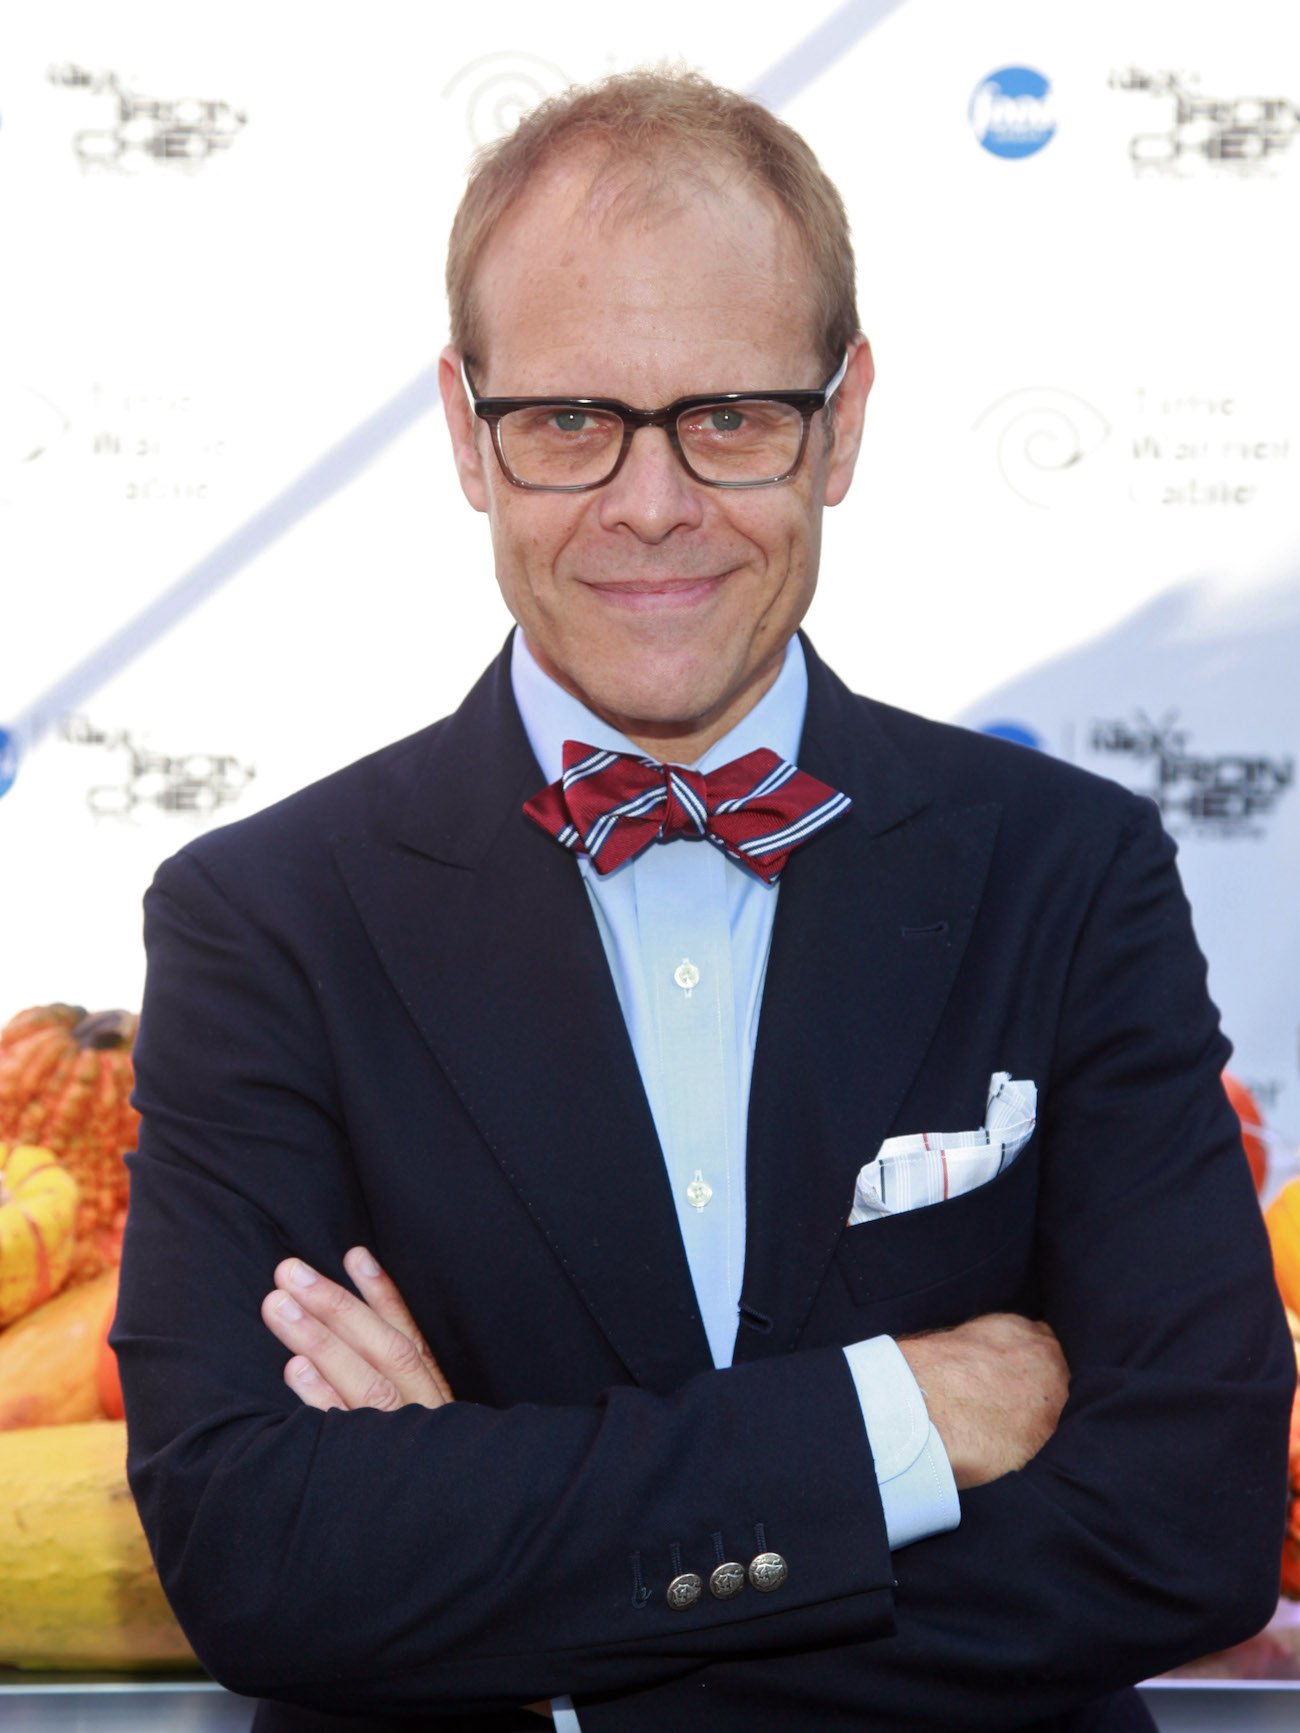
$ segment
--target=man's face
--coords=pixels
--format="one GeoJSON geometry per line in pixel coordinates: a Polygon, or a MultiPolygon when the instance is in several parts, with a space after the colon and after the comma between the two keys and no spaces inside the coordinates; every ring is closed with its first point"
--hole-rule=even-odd
{"type": "MultiPolygon", "coordinates": [[[[486,425],[472,416],[459,381],[455,351],[443,353],[443,390],[463,491],[490,519],[497,575],[506,602],[541,666],[564,687],[655,755],[690,762],[745,714],[770,685],[816,587],[822,507],[841,500],[851,480],[870,375],[870,351],[859,345],[839,395],[829,446],[820,415],[813,420],[801,469],[789,483],[739,490],[708,488],[686,475],[662,429],[640,429],[615,480],[587,494],[529,492],[511,485],[497,464],[486,425]]],[[[610,397],[644,409],[707,391],[819,389],[827,372],[814,341],[809,273],[795,238],[766,197],[736,177],[724,189],[693,186],[682,207],[619,217],[594,215],[586,199],[589,173],[578,163],[553,174],[526,195],[494,234],[475,276],[484,340],[473,381],[482,395],[610,397]]]]}

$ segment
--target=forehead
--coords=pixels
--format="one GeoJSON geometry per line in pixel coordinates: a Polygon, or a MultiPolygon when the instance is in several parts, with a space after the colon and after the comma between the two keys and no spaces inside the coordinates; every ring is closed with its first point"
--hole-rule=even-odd
{"type": "Polygon", "coordinates": [[[524,394],[553,391],[620,396],[647,406],[697,390],[820,383],[807,375],[816,355],[811,274],[798,235],[771,195],[741,172],[697,162],[655,166],[651,172],[607,167],[582,158],[557,164],[535,182],[501,222],[479,261],[475,285],[484,353],[476,359],[492,383],[479,389],[524,394]]]}

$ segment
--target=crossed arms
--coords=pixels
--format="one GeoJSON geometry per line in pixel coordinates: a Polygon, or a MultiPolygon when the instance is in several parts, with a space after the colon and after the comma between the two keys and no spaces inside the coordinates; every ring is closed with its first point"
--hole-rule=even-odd
{"type": "MultiPolygon", "coordinates": [[[[864,1474],[860,1411],[838,1345],[705,1373],[662,1395],[613,1383],[601,1401],[448,1403],[426,1359],[380,1369],[417,1394],[392,1411],[302,1400],[259,1313],[269,1274],[294,1253],[330,1277],[343,1275],[338,1249],[371,1237],[366,1164],[396,1159],[351,1122],[336,1078],[352,1061],[294,947],[272,936],[240,886],[190,859],[172,863],[150,901],[150,983],[139,1058],[143,1133],[116,1334],[131,1424],[130,1472],[162,1578],[200,1657],[234,1689],[350,1713],[510,1707],[571,1692],[587,1730],[659,1727],[695,1701],[718,1704],[723,1726],[799,1724],[797,1715],[853,1709],[864,1727],[1027,1723],[1255,1629],[1272,1610],[1291,1370],[1234,1123],[1215,1101],[1224,1050],[1204,1001],[1176,977],[1188,966],[1161,963],[1169,1027],[1124,1030],[1123,999],[1153,964],[1151,943],[1082,945],[1064,1012],[1069,1057],[1052,1081],[1058,1112],[1037,1220],[1044,1313],[1070,1363],[1069,1401],[1054,1432],[1054,1399],[1043,1401],[1034,1450],[1018,1419],[996,1410],[991,1436],[1025,1465],[978,1483],[993,1467],[950,1359],[988,1326],[918,1340],[906,1348],[969,1491],[960,1529],[890,1556],[870,1476],[864,1474]],[[764,1525],[792,1564],[788,1595],[711,1606],[692,1623],[655,1604],[633,1606],[630,1555],[652,1556],[678,1538],[764,1525]],[[1176,1243],[1175,1258],[1153,1258],[1153,1235],[1176,1243]]],[[[1165,856],[1152,834],[1133,833],[1097,900],[1142,904],[1144,935],[1186,923],[1165,856]]],[[[459,1394],[463,1320],[447,1312],[447,1346],[436,1336],[459,1394]]]]}

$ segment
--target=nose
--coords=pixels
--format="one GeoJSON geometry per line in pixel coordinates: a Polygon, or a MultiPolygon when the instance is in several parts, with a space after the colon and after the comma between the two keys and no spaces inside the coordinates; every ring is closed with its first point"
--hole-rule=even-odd
{"type": "Polygon", "coordinates": [[[648,544],[660,543],[677,530],[697,528],[704,518],[704,489],[689,476],[675,454],[666,431],[658,427],[641,427],[634,432],[624,463],[615,478],[600,490],[598,512],[602,527],[611,530],[626,529],[648,544]]]}

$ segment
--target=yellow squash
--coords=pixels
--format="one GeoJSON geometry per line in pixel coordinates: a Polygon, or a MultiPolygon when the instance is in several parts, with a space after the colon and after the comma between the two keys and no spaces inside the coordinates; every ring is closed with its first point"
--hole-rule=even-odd
{"type": "Polygon", "coordinates": [[[43,1670],[141,1670],[198,1666],[163,1596],[125,1478],[125,1423],[105,1420],[0,1433],[0,1664],[43,1670]]]}
{"type": "Polygon", "coordinates": [[[64,1284],[71,1266],[78,1199],[78,1184],[46,1147],[0,1144],[0,1326],[38,1307],[64,1284]]]}

